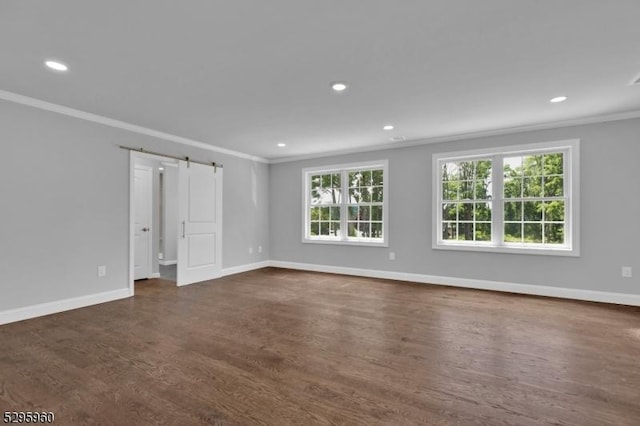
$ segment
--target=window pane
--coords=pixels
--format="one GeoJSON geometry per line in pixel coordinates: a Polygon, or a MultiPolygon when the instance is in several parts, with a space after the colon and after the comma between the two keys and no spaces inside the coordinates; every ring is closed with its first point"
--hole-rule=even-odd
{"type": "Polygon", "coordinates": [[[359,222],[358,225],[358,229],[359,237],[366,238],[370,237],[370,224],[367,222],[359,222]]]}
{"type": "Polygon", "coordinates": [[[445,220],[450,220],[455,221],[457,218],[457,205],[452,203],[445,203],[442,207],[442,219],[445,220]]]}
{"type": "Polygon", "coordinates": [[[534,201],[530,202],[523,202],[524,212],[524,221],[542,221],[542,215],[543,203],[539,201],[534,201]]]}
{"type": "Polygon", "coordinates": [[[316,207],[312,207],[311,209],[310,207],[310,218],[312,221],[316,221],[320,219],[320,208],[316,207]]]}
{"type": "Polygon", "coordinates": [[[546,154],[543,156],[544,168],[544,175],[560,174],[564,174],[563,165],[563,153],[556,153],[552,154],[546,154]]]}
{"type": "Polygon", "coordinates": [[[475,206],[475,221],[490,221],[491,219],[491,211],[488,203],[476,203],[475,206]]]}
{"type": "Polygon", "coordinates": [[[358,219],[362,221],[362,220],[367,221],[370,219],[370,207],[368,206],[364,206],[366,207],[359,207],[358,219]]]}
{"type": "Polygon", "coordinates": [[[522,221],[522,202],[517,202],[504,202],[504,221],[522,221]]]}
{"type": "Polygon", "coordinates": [[[545,243],[550,244],[564,244],[564,224],[556,223],[548,224],[548,223],[544,225],[545,231],[545,243]]]}
{"type": "Polygon", "coordinates": [[[383,219],[383,207],[381,206],[372,206],[371,209],[371,219],[374,221],[382,221],[383,219]]]}
{"type": "Polygon", "coordinates": [[[443,199],[446,200],[457,200],[458,198],[458,190],[459,182],[444,182],[443,185],[443,199]]]}
{"type": "Polygon", "coordinates": [[[312,186],[310,194],[310,203],[313,204],[319,204],[320,202],[321,194],[322,192],[320,186],[320,176],[313,176],[311,179],[311,184],[312,186]]]}
{"type": "Polygon", "coordinates": [[[358,218],[358,207],[356,206],[349,206],[348,209],[348,220],[357,220],[358,218]]]}
{"type": "Polygon", "coordinates": [[[554,201],[550,202],[546,202],[544,206],[545,217],[545,221],[564,221],[564,216],[565,212],[564,205],[564,201],[554,201]]]}
{"type": "Polygon", "coordinates": [[[523,180],[523,197],[538,197],[542,196],[542,177],[528,177],[523,180]]]}
{"type": "Polygon", "coordinates": [[[371,237],[374,238],[383,238],[383,224],[380,222],[374,222],[372,223],[371,224],[371,237]]]}
{"type": "Polygon", "coordinates": [[[365,203],[371,202],[371,197],[372,187],[360,187],[359,189],[361,194],[361,198],[360,202],[367,202],[365,203]]]}
{"type": "Polygon", "coordinates": [[[523,157],[523,174],[526,176],[539,176],[543,175],[542,160],[542,155],[530,155],[523,157]]]}
{"type": "Polygon", "coordinates": [[[459,223],[458,226],[459,229],[458,240],[469,240],[469,241],[473,240],[473,225],[475,225],[471,222],[472,223],[459,223]]]}
{"type": "Polygon", "coordinates": [[[375,186],[382,186],[383,184],[383,170],[379,169],[381,170],[373,170],[372,173],[372,184],[375,186]]]}
{"type": "Polygon", "coordinates": [[[320,208],[320,219],[326,221],[330,220],[330,207],[324,207],[320,208]]]}
{"type": "Polygon", "coordinates": [[[340,219],[340,208],[338,207],[331,207],[330,214],[330,219],[334,221],[339,221],[340,219]]]}
{"type": "Polygon", "coordinates": [[[520,223],[505,223],[504,230],[504,242],[521,242],[522,238],[522,227],[520,223]]]}
{"type": "Polygon", "coordinates": [[[361,193],[359,188],[352,188],[350,189],[349,190],[349,203],[359,203],[362,199],[361,193]]]}
{"type": "Polygon", "coordinates": [[[564,178],[561,176],[548,176],[544,178],[544,197],[559,197],[563,196],[563,190],[564,178]]]}
{"type": "Polygon", "coordinates": [[[362,172],[360,171],[351,171],[353,172],[349,172],[349,186],[352,187],[357,187],[365,185],[364,181],[364,177],[362,172]]]}
{"type": "Polygon", "coordinates": [[[383,202],[383,187],[373,187],[372,200],[372,202],[383,202]]]}
{"type": "Polygon", "coordinates": [[[452,222],[443,222],[442,228],[443,236],[443,240],[453,240],[457,239],[457,228],[456,223],[452,222]]]}
{"type": "Polygon", "coordinates": [[[340,222],[332,221],[330,224],[330,232],[332,236],[340,237],[341,236],[340,227],[340,222]]]}
{"type": "Polygon", "coordinates": [[[341,188],[341,174],[339,173],[334,173],[332,176],[332,187],[335,188],[341,188]]]}
{"type": "Polygon", "coordinates": [[[459,180],[473,180],[475,175],[475,161],[463,161],[458,163],[459,173],[459,180]]]}
{"type": "Polygon", "coordinates": [[[315,221],[312,221],[310,224],[309,235],[314,236],[320,235],[319,234],[319,222],[315,221]]]}
{"type": "Polygon", "coordinates": [[[491,223],[476,223],[475,226],[475,240],[478,241],[491,241],[491,223]]]}
{"type": "Polygon", "coordinates": [[[324,236],[328,236],[329,234],[329,222],[320,222],[320,235],[324,236]]]}
{"type": "Polygon", "coordinates": [[[362,185],[364,185],[368,186],[372,184],[372,174],[370,170],[368,170],[362,172],[363,177],[363,181],[362,185]]]}
{"type": "Polygon", "coordinates": [[[524,223],[524,234],[523,238],[525,243],[542,243],[542,224],[534,223],[524,223]]]}
{"type": "Polygon", "coordinates": [[[348,236],[351,237],[356,237],[357,235],[357,222],[348,222],[348,236]]]}
{"type": "Polygon", "coordinates": [[[476,180],[474,184],[475,184],[475,199],[482,200],[491,199],[491,183],[488,179],[486,180],[476,180]]]}
{"type": "Polygon", "coordinates": [[[518,178],[511,179],[504,179],[504,198],[520,198],[522,195],[522,179],[518,178]]]}
{"type": "Polygon", "coordinates": [[[504,178],[511,178],[518,177],[522,176],[522,156],[517,156],[515,157],[507,157],[503,158],[504,178]]]}
{"type": "Polygon", "coordinates": [[[442,169],[442,180],[445,181],[458,180],[459,176],[457,163],[453,162],[448,162],[443,164],[442,169]]]}
{"type": "Polygon", "coordinates": [[[473,203],[461,203],[457,205],[458,207],[458,220],[472,221],[473,219],[473,203]]]}
{"type": "Polygon", "coordinates": [[[491,170],[492,164],[491,160],[482,160],[476,162],[475,173],[475,180],[479,180],[484,181],[489,180],[491,174],[491,170]]]}
{"type": "Polygon", "coordinates": [[[460,191],[459,196],[460,194],[460,199],[465,199],[470,200],[474,198],[473,185],[473,181],[463,181],[459,183],[460,191]]]}

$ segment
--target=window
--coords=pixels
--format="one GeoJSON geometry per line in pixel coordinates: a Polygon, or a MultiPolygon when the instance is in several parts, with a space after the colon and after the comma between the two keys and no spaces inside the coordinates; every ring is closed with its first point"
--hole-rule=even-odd
{"type": "Polygon", "coordinates": [[[572,140],[522,146],[441,154],[433,154],[433,165],[436,175],[433,191],[434,197],[433,247],[439,249],[472,250],[538,254],[579,255],[578,229],[579,187],[579,140],[572,140]]]}
{"type": "Polygon", "coordinates": [[[303,171],[304,204],[303,219],[303,242],[311,242],[387,246],[387,175],[388,161],[383,161],[305,169],[303,171]]]}

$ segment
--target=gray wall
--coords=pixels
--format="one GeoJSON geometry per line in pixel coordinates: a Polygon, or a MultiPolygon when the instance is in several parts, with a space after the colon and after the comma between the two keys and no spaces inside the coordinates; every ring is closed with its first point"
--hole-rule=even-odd
{"type": "Polygon", "coordinates": [[[270,253],[273,260],[413,273],[443,276],[635,294],[640,294],[640,250],[638,245],[640,234],[640,119],[630,120],[523,133],[330,157],[270,165],[270,253]],[[577,258],[551,256],[432,250],[432,177],[431,154],[441,152],[559,140],[581,138],[581,256],[577,258]],[[301,243],[302,203],[302,168],[379,159],[389,159],[389,248],[301,243]],[[633,279],[621,277],[621,265],[635,266],[633,279]],[[390,261],[388,254],[391,250],[396,253],[396,261],[390,261]]]}
{"type": "Polygon", "coordinates": [[[3,152],[3,163],[0,169],[0,193],[3,197],[0,218],[0,311],[124,288],[128,286],[129,155],[127,151],[116,148],[121,144],[224,164],[223,221],[223,267],[227,268],[268,259],[268,166],[248,160],[190,147],[0,100],[0,142],[3,152]],[[97,278],[97,265],[107,265],[107,277],[97,278]],[[264,249],[261,255],[255,249],[260,243],[264,249]],[[248,253],[248,247],[254,247],[253,255],[248,253]]]}

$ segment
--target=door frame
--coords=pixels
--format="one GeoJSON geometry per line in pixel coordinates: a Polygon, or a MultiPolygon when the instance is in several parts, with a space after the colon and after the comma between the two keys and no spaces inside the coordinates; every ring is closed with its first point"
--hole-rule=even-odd
{"type": "Polygon", "coordinates": [[[150,166],[141,164],[134,164],[134,171],[133,169],[134,177],[134,189],[133,187],[134,195],[131,200],[133,203],[131,208],[133,215],[133,221],[130,225],[130,229],[134,240],[133,252],[134,272],[134,280],[135,278],[135,209],[136,202],[135,197],[135,174],[136,170],[146,170],[149,174],[149,194],[145,194],[145,197],[150,197],[149,214],[150,218],[148,226],[149,227],[148,234],[148,247],[146,255],[147,275],[145,278],[151,278],[153,273],[153,253],[154,227],[152,227],[154,211],[153,183],[154,177],[154,168],[150,166]]]}
{"type": "MultiPolygon", "coordinates": [[[[129,286],[130,296],[134,296],[135,286],[135,282],[134,278],[135,274],[135,215],[134,209],[135,207],[135,175],[136,159],[148,159],[156,161],[173,162],[178,162],[171,158],[158,155],[143,153],[131,150],[129,160],[129,232],[129,286]]],[[[150,241],[150,248],[153,257],[153,233],[156,230],[152,227],[149,235],[150,241]]],[[[153,169],[152,171],[152,183],[153,181],[153,169]]],[[[152,209],[154,208],[152,199],[152,209]]],[[[152,265],[149,270],[152,271],[152,265]]],[[[153,183],[152,185],[152,193],[153,191],[153,183]]]]}

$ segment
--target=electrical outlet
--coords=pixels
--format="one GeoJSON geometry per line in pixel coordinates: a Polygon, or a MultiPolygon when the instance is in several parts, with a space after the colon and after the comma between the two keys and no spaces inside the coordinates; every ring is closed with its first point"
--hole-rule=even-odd
{"type": "Polygon", "coordinates": [[[253,247],[249,247],[249,254],[253,254],[253,247]]]}
{"type": "Polygon", "coordinates": [[[262,247],[260,244],[258,247],[258,253],[262,253],[262,247]]]}
{"type": "Polygon", "coordinates": [[[394,259],[395,261],[395,252],[389,252],[389,260],[393,261],[394,259]]]}
{"type": "Polygon", "coordinates": [[[98,276],[99,277],[105,277],[107,273],[106,268],[106,266],[102,265],[103,266],[98,266],[97,270],[98,276]]]}
{"type": "Polygon", "coordinates": [[[631,278],[632,276],[632,267],[630,266],[623,266],[622,269],[622,277],[627,278],[631,278]]]}

